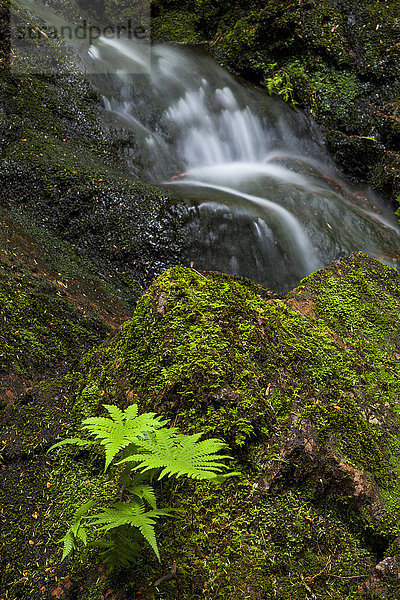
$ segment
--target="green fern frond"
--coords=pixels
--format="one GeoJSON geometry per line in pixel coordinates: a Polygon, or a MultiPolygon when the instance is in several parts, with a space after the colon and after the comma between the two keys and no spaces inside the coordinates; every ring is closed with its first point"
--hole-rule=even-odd
{"type": "Polygon", "coordinates": [[[83,519],[95,502],[91,500],[83,505],[75,512],[71,522],[71,524],[65,536],[61,540],[64,544],[61,562],[76,548],[76,540],[79,539],[83,542],[86,547],[87,543],[87,537],[86,532],[82,524],[83,519]]]}
{"type": "Polygon", "coordinates": [[[61,562],[76,548],[75,539],[71,532],[67,532],[67,533],[60,541],[64,542],[63,548],[63,552],[61,560],[61,562]]]}
{"type": "Polygon", "coordinates": [[[82,447],[88,447],[94,443],[92,442],[87,440],[83,440],[79,438],[68,438],[58,442],[51,446],[47,452],[49,452],[58,447],[69,444],[73,444],[82,447]]]}
{"type": "Polygon", "coordinates": [[[125,413],[115,405],[103,405],[109,413],[111,417],[114,421],[115,422],[121,424],[122,426],[125,420],[125,413]]]}
{"type": "MultiPolygon", "coordinates": [[[[158,476],[159,470],[155,469],[154,472],[150,471],[150,470],[145,473],[134,472],[134,466],[135,466],[133,462],[128,462],[122,472],[120,476],[119,483],[124,490],[131,493],[135,493],[136,485],[139,489],[143,485],[148,485],[152,481],[153,477],[158,476]]],[[[128,452],[127,456],[131,459],[133,458],[132,453],[132,447],[130,446],[123,452],[128,452]],[[131,450],[131,453],[128,451],[131,450]]]]}
{"type": "Polygon", "coordinates": [[[150,433],[164,426],[165,422],[161,418],[153,413],[145,413],[141,415],[137,416],[137,405],[133,405],[123,412],[118,407],[111,405],[104,405],[112,418],[100,417],[92,417],[84,420],[82,427],[88,431],[99,443],[105,447],[106,458],[104,471],[106,471],[112,461],[119,452],[131,444],[135,444],[137,440],[150,433]]]}
{"type": "Polygon", "coordinates": [[[170,516],[171,510],[167,509],[157,509],[145,512],[144,504],[142,500],[134,500],[127,503],[120,502],[115,504],[112,508],[105,509],[100,513],[94,515],[94,525],[101,525],[100,530],[109,531],[124,525],[129,525],[138,529],[152,548],[159,561],[160,558],[156,540],[154,527],[156,519],[162,516],[170,516]]]}
{"type": "Polygon", "coordinates": [[[154,509],[156,509],[156,502],[157,504],[155,493],[153,487],[147,484],[139,484],[129,488],[129,492],[147,501],[150,506],[154,509]]]}
{"type": "Polygon", "coordinates": [[[199,441],[201,434],[188,435],[174,434],[174,428],[164,429],[153,432],[149,440],[138,440],[137,445],[142,452],[122,460],[118,464],[130,461],[139,462],[133,469],[145,472],[150,469],[162,469],[159,479],[167,475],[179,477],[184,475],[194,479],[213,479],[222,473],[227,467],[222,461],[230,456],[218,454],[220,450],[227,447],[225,443],[216,439],[210,439],[199,441]]]}
{"type": "Polygon", "coordinates": [[[140,555],[142,537],[139,531],[126,525],[111,532],[93,544],[102,549],[101,556],[104,562],[109,568],[128,567],[134,560],[139,553],[140,555]]]}
{"type": "Polygon", "coordinates": [[[69,530],[76,537],[78,529],[80,527],[83,518],[88,512],[95,502],[92,499],[77,509],[73,517],[69,530]]]}
{"type": "Polygon", "coordinates": [[[76,538],[81,540],[85,547],[87,544],[87,536],[86,531],[81,525],[78,529],[76,534],[76,538]]]}
{"type": "MultiPolygon", "coordinates": [[[[154,413],[145,413],[138,416],[138,407],[135,403],[123,411],[114,405],[103,405],[111,417],[92,417],[84,420],[82,426],[95,440],[91,442],[75,438],[70,438],[53,445],[51,449],[67,444],[73,444],[86,447],[96,443],[104,447],[105,455],[105,472],[118,454],[119,458],[117,465],[125,463],[125,468],[120,476],[120,484],[124,494],[137,497],[127,502],[119,502],[108,508],[104,508],[91,518],[91,523],[107,535],[95,544],[103,548],[103,558],[109,566],[128,566],[140,548],[137,536],[146,540],[160,561],[155,532],[155,523],[160,516],[171,516],[172,509],[157,509],[155,492],[150,483],[154,477],[186,476],[197,480],[206,479],[216,483],[222,483],[226,478],[240,473],[225,472],[227,468],[223,461],[230,457],[219,452],[227,447],[225,443],[216,439],[200,440],[202,434],[197,434],[188,436],[176,433],[176,428],[166,428],[167,422],[154,413]],[[146,510],[148,504],[152,510],[146,510]]],[[[77,540],[87,545],[87,535],[83,523],[95,501],[91,500],[78,509],[74,515],[67,533],[62,539],[64,543],[62,561],[76,548],[77,540]]]]}
{"type": "Polygon", "coordinates": [[[125,411],[125,417],[127,420],[134,419],[138,416],[138,405],[136,404],[131,404],[125,411]]]}

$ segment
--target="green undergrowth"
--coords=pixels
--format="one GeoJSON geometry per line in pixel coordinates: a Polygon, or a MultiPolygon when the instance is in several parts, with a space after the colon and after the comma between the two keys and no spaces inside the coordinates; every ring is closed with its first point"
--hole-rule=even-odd
{"type": "MultiPolygon", "coordinates": [[[[353,600],[384,554],[394,552],[400,514],[400,468],[398,453],[400,446],[399,322],[400,280],[397,272],[361,254],[354,254],[306,278],[297,289],[280,298],[248,282],[216,273],[204,274],[178,266],[164,272],[139,300],[133,318],[101,345],[85,355],[75,373],[31,390],[9,412],[10,432],[4,427],[3,473],[21,494],[26,481],[19,474],[25,471],[35,484],[20,511],[25,515],[6,549],[10,557],[17,542],[15,567],[8,567],[8,579],[20,593],[10,598],[36,598],[39,585],[49,593],[56,588],[56,577],[68,576],[81,600],[87,600],[103,588],[117,590],[123,597],[186,598],[235,599],[302,600],[313,595],[322,600],[353,600]],[[116,404],[122,409],[137,401],[142,412],[153,410],[184,433],[201,433],[226,440],[233,458],[231,468],[242,474],[219,487],[197,481],[157,483],[158,504],[180,510],[179,516],[158,526],[161,566],[148,554],[127,570],[115,571],[102,579],[99,558],[94,550],[78,552],[71,562],[60,564],[61,547],[53,542],[63,536],[76,507],[93,495],[101,505],[119,500],[114,478],[106,479],[100,455],[87,450],[59,450],[54,457],[44,453],[55,442],[78,434],[83,417],[103,414],[102,404],[116,404]],[[35,536],[53,561],[34,560],[35,536]],[[37,525],[32,516],[40,497],[47,518],[37,525]],[[152,583],[167,573],[175,560],[177,576],[164,580],[156,590],[152,583]],[[35,585],[20,582],[18,578],[30,577],[35,585]]],[[[399,583],[388,581],[381,598],[397,597],[399,583]]],[[[12,497],[2,513],[15,521],[17,513],[12,497]]]]}
{"type": "MultiPolygon", "coordinates": [[[[240,590],[244,598],[304,598],[308,587],[320,598],[354,598],[362,577],[366,578],[378,556],[399,534],[399,469],[397,452],[400,441],[399,408],[399,323],[400,279],[396,272],[365,256],[356,254],[312,275],[286,297],[265,299],[233,278],[204,276],[190,269],[175,266],[158,278],[140,300],[132,319],[103,346],[86,354],[81,364],[72,419],[76,426],[85,415],[98,413],[101,403],[116,403],[123,407],[136,400],[143,410],[155,410],[186,432],[201,432],[227,440],[236,459],[233,467],[243,472],[241,482],[229,482],[221,492],[196,483],[164,488],[165,502],[184,509],[184,520],[164,525],[160,536],[161,556],[165,565],[176,559],[181,575],[166,586],[162,597],[173,599],[178,592],[186,597],[237,598],[240,590]]],[[[150,581],[153,577],[153,566],[139,563],[138,570],[150,581]]],[[[132,591],[140,584],[128,576],[132,591]]]]}

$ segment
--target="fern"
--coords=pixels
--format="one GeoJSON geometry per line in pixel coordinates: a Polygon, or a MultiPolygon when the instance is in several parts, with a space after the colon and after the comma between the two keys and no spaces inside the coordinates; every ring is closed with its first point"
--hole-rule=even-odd
{"type": "Polygon", "coordinates": [[[82,426],[86,430],[105,447],[106,458],[104,471],[106,471],[112,461],[119,452],[131,444],[135,444],[144,434],[152,432],[161,427],[166,423],[159,417],[155,416],[155,413],[145,413],[138,416],[138,409],[137,405],[132,405],[123,413],[118,407],[111,405],[104,405],[110,414],[111,418],[94,417],[85,419],[82,426]]]}
{"type": "Polygon", "coordinates": [[[138,484],[140,485],[135,485],[129,488],[129,492],[131,493],[139,498],[146,500],[153,509],[157,509],[157,502],[155,494],[153,487],[147,484],[138,484]]]}
{"type": "MultiPolygon", "coordinates": [[[[239,474],[235,472],[227,473],[224,460],[231,457],[219,452],[227,447],[225,443],[216,439],[200,440],[201,434],[187,435],[178,434],[175,428],[168,428],[165,421],[154,413],[139,414],[137,405],[131,405],[124,411],[113,405],[103,405],[110,417],[93,417],[83,420],[82,428],[95,440],[91,441],[75,438],[69,438],[53,445],[50,450],[66,444],[74,444],[85,448],[97,443],[105,450],[105,472],[118,456],[118,460],[114,465],[126,464],[119,480],[126,502],[118,502],[107,508],[103,508],[91,518],[91,524],[97,526],[97,530],[107,534],[95,544],[104,549],[102,555],[107,564],[114,566],[120,565],[127,566],[139,549],[138,539],[146,539],[160,561],[155,532],[156,520],[163,516],[171,516],[172,509],[157,509],[155,490],[150,484],[152,477],[157,476],[159,480],[166,476],[187,477],[198,480],[208,480],[220,483],[228,477],[239,474]],[[146,510],[146,502],[152,510],[146,510]]],[[[87,545],[87,537],[84,521],[90,518],[86,515],[95,502],[91,501],[82,506],[75,514],[66,535],[62,539],[64,546],[62,560],[76,548],[77,540],[87,545]]]]}
{"type": "Polygon", "coordinates": [[[56,448],[60,447],[64,445],[73,444],[82,447],[88,447],[94,444],[92,442],[78,438],[67,438],[51,446],[48,451],[49,452],[56,448]]]}
{"type": "Polygon", "coordinates": [[[72,552],[77,548],[76,540],[79,539],[83,542],[86,547],[87,543],[87,535],[82,522],[90,509],[94,505],[94,501],[91,500],[78,508],[74,515],[66,535],[59,541],[64,543],[61,561],[62,561],[72,552]]]}
{"type": "Polygon", "coordinates": [[[68,531],[65,535],[60,541],[64,543],[62,556],[61,561],[63,561],[76,547],[75,539],[71,532],[68,531]]]}
{"type": "Polygon", "coordinates": [[[175,430],[169,427],[153,432],[149,440],[137,440],[137,446],[141,451],[122,460],[118,464],[135,461],[139,463],[134,469],[144,472],[150,469],[162,469],[158,479],[162,478],[167,475],[179,477],[184,475],[194,479],[213,479],[227,467],[221,462],[230,456],[218,454],[221,449],[226,448],[226,444],[216,439],[210,439],[199,441],[201,434],[196,434],[188,436],[182,435],[175,435],[175,430]]]}
{"type": "Polygon", "coordinates": [[[115,504],[113,508],[103,509],[101,513],[94,515],[94,525],[101,525],[100,529],[106,531],[127,525],[137,528],[153,549],[158,559],[160,559],[154,528],[155,520],[162,516],[170,516],[171,509],[156,509],[145,512],[145,507],[143,502],[139,499],[126,503],[120,502],[115,504]]]}
{"type": "Polygon", "coordinates": [[[142,537],[139,531],[133,528],[129,526],[121,526],[116,529],[112,530],[99,540],[92,544],[102,549],[101,557],[104,562],[109,568],[128,567],[134,557],[140,554],[142,537]]]}

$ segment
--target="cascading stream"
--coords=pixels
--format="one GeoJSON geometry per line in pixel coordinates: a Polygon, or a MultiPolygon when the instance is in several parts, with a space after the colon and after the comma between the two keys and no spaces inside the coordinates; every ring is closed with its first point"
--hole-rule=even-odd
{"type": "Polygon", "coordinates": [[[390,210],[382,206],[371,191],[358,189],[346,183],[333,166],[311,119],[258,90],[243,86],[203,53],[163,45],[152,47],[150,59],[147,48],[129,41],[100,39],[89,49],[88,58],[99,73],[93,80],[102,94],[106,118],[115,135],[125,136],[126,157],[134,175],[173,188],[189,207],[185,227],[187,244],[184,259],[199,268],[221,270],[250,277],[272,288],[283,290],[291,288],[309,273],[354,250],[361,250],[395,267],[399,259],[400,235],[396,218],[390,210]]]}

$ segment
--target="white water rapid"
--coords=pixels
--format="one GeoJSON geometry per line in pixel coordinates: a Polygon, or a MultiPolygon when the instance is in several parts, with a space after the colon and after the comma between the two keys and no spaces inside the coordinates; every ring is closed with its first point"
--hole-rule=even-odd
{"type": "Polygon", "coordinates": [[[107,42],[101,39],[89,48],[89,58],[96,66],[95,84],[102,94],[106,119],[115,137],[125,141],[125,155],[134,175],[174,190],[189,207],[184,225],[186,242],[184,261],[194,263],[196,268],[215,269],[250,277],[272,288],[284,290],[296,285],[307,274],[354,250],[361,250],[395,267],[399,259],[400,237],[397,221],[393,213],[382,206],[372,192],[349,185],[333,166],[310,118],[260,91],[239,83],[206,55],[181,48],[162,46],[152,47],[150,62],[147,49],[126,41],[107,42]]]}

